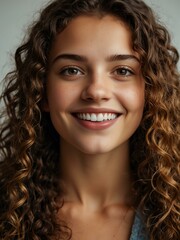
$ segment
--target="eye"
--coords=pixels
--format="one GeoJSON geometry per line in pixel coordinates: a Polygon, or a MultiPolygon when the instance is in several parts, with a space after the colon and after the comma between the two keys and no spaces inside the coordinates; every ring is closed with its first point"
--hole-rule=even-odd
{"type": "Polygon", "coordinates": [[[114,73],[119,76],[125,76],[126,77],[134,75],[134,72],[130,69],[126,67],[119,67],[115,69],[114,73]]]}
{"type": "Polygon", "coordinates": [[[76,75],[74,76],[81,75],[84,73],[78,68],[76,67],[66,67],[64,68],[60,71],[61,76],[62,75],[67,76],[73,76],[76,75]]]}

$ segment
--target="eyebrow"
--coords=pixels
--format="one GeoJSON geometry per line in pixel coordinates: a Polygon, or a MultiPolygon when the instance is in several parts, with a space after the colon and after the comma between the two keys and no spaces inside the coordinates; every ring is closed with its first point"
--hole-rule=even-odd
{"type": "Polygon", "coordinates": [[[139,64],[140,62],[140,60],[135,55],[127,54],[114,54],[116,55],[109,56],[107,57],[107,61],[111,62],[115,61],[128,60],[130,59],[131,61],[131,59],[137,61],[139,64]]]}
{"type": "MultiPolygon", "coordinates": [[[[85,56],[74,54],[64,53],[66,54],[61,54],[54,58],[52,62],[53,65],[56,61],[63,59],[72,60],[80,62],[87,62],[88,60],[85,56]]],[[[137,61],[139,64],[140,62],[140,61],[135,55],[127,54],[117,54],[109,56],[106,59],[106,61],[111,62],[118,61],[127,60],[131,59],[137,61]]]]}

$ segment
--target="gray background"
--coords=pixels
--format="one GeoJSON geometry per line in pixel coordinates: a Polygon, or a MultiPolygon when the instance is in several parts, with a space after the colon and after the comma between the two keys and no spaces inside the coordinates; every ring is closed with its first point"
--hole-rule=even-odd
{"type": "MultiPolygon", "coordinates": [[[[0,62],[0,81],[4,78],[5,74],[12,69],[13,65],[13,54],[15,50],[20,44],[24,36],[26,30],[28,26],[32,21],[38,17],[38,10],[48,2],[48,0],[0,0],[0,62]]],[[[145,0],[154,10],[157,14],[162,22],[166,25],[172,37],[172,41],[180,53],[180,0],[145,0]]],[[[179,70],[180,68],[180,62],[179,64],[179,70]]],[[[1,93],[1,86],[0,91],[1,93]]]]}

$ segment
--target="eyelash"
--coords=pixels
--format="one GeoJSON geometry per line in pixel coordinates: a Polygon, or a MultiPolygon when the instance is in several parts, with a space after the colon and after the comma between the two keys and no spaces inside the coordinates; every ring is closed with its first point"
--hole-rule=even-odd
{"type": "Polygon", "coordinates": [[[121,67],[117,67],[113,72],[113,73],[119,71],[124,71],[122,72],[121,73],[121,74],[116,73],[117,76],[125,77],[129,77],[130,76],[135,75],[134,71],[130,69],[127,67],[119,66],[121,67]],[[124,73],[125,71],[125,75],[124,73]]]}
{"type": "Polygon", "coordinates": [[[73,76],[82,75],[83,73],[83,71],[78,68],[73,66],[68,66],[70,67],[66,67],[60,70],[60,75],[69,76],[73,76]],[[75,74],[71,73],[68,73],[66,72],[72,70],[71,71],[73,70],[74,71],[75,69],[76,73],[75,74]],[[76,74],[78,72],[81,74],[76,74]]]}
{"type": "MultiPolygon", "coordinates": [[[[82,70],[75,66],[67,66],[60,70],[60,75],[64,76],[71,77],[82,75],[84,75],[84,72],[82,70]],[[67,72],[69,71],[76,71],[74,72],[67,72]]],[[[116,69],[111,72],[114,73],[115,73],[116,77],[122,77],[120,78],[129,77],[136,74],[134,72],[134,71],[127,67],[123,66],[118,66],[120,67],[116,67],[116,69]],[[121,73],[118,73],[119,72],[121,73]]]]}

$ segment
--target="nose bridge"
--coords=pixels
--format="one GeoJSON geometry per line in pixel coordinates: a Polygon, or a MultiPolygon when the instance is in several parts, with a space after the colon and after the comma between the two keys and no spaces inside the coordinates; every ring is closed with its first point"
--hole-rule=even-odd
{"type": "Polygon", "coordinates": [[[91,72],[88,76],[87,83],[83,91],[83,99],[88,100],[92,100],[96,101],[107,100],[110,98],[110,91],[111,91],[110,87],[108,83],[108,76],[102,71],[97,71],[95,72],[91,72]]]}

